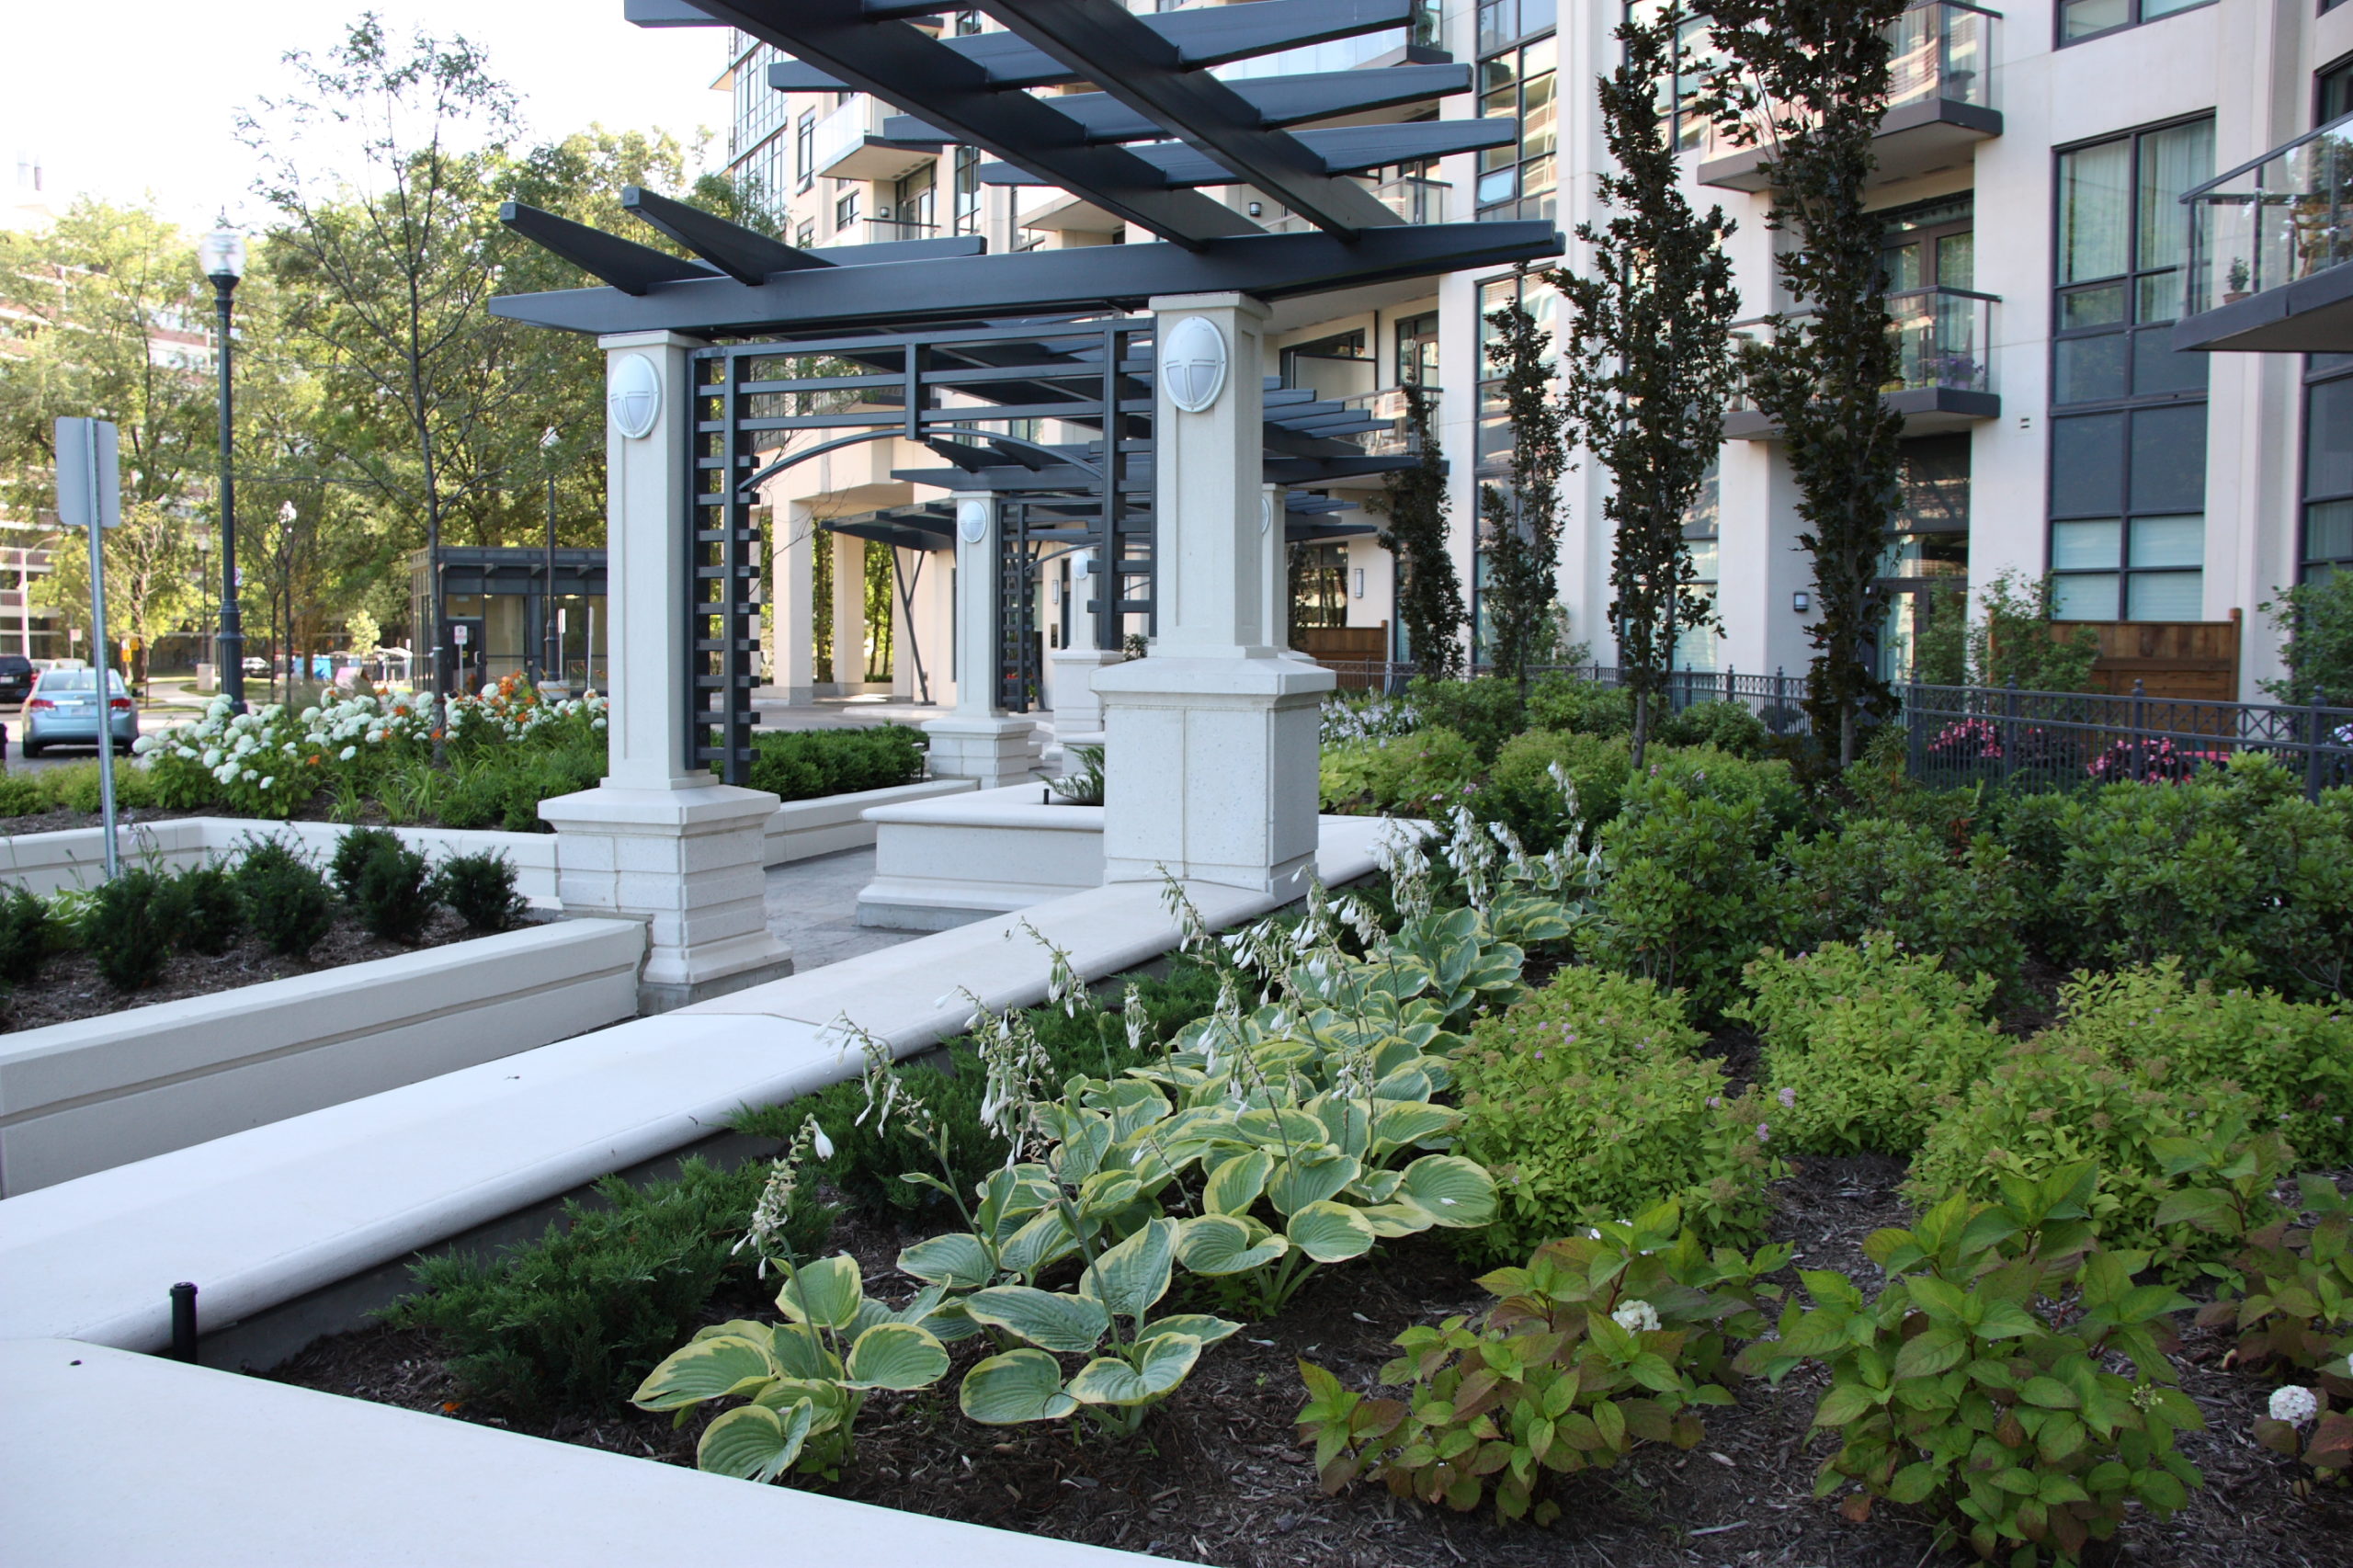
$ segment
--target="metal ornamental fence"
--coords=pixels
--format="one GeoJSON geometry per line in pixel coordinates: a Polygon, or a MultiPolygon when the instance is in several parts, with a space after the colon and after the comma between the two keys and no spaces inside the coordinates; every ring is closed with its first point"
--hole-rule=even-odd
{"type": "MultiPolygon", "coordinates": [[[[1896,687],[1912,777],[1939,788],[1990,782],[2029,790],[2062,790],[2117,781],[2177,781],[2242,752],[2275,756],[2302,781],[2306,795],[2353,782],[2353,708],[2331,704],[2274,705],[2148,696],[2137,682],[2130,694],[2063,693],[1909,683],[1896,687]]],[[[1811,735],[1802,676],[1747,676],[1726,672],[1676,671],[1666,678],[1670,711],[1710,701],[1738,701],[1777,735],[1811,735]]],[[[1415,672],[1412,664],[1371,661],[1323,661],[1339,676],[1340,690],[1403,694],[1415,672]]],[[[1620,670],[1597,665],[1544,667],[1539,674],[1563,674],[1611,686],[1623,685],[1620,670]]]]}

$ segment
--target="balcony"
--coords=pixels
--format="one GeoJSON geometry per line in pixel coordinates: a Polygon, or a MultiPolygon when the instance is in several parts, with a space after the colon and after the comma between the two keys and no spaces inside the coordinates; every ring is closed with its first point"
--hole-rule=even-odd
{"type": "MultiPolygon", "coordinates": [[[[1058,189],[1049,188],[1036,193],[1046,199],[1037,210],[1019,211],[1016,223],[1017,229],[1035,233],[1038,241],[1017,248],[1032,248],[1048,232],[1108,237],[1124,233],[1125,220],[1080,198],[1058,189]]],[[[1029,193],[1017,186],[1013,191],[1017,201],[1029,193]]]]}
{"type": "MultiPolygon", "coordinates": [[[[1873,141],[1879,162],[1870,183],[1882,184],[1972,162],[1975,143],[2002,134],[2002,117],[1993,104],[1995,13],[1956,0],[1932,0],[1906,11],[1888,28],[1893,51],[1887,112],[1873,141]]],[[[1756,144],[1741,145],[1712,122],[1700,129],[1698,178],[1701,184],[1752,192],[1768,187],[1761,165],[1769,154],[1769,133],[1756,144]]]]}
{"type": "Polygon", "coordinates": [[[938,152],[935,145],[894,142],[882,134],[883,121],[891,112],[878,98],[860,93],[816,122],[812,136],[813,163],[816,173],[839,179],[892,181],[930,161],[938,152]]]}
{"type": "MultiPolygon", "coordinates": [[[[2000,401],[1991,383],[1990,353],[1992,308],[1999,298],[1960,289],[1932,288],[1889,294],[1884,296],[1898,352],[1898,375],[1881,389],[1881,403],[1904,415],[1906,435],[1922,435],[1958,430],[2000,416],[2000,401]]],[[[1723,432],[1727,439],[1770,440],[1779,438],[1779,427],[1741,392],[1727,409],[1723,432]]]]}
{"type": "MultiPolygon", "coordinates": [[[[1409,176],[1375,184],[1363,180],[1375,197],[1407,223],[1442,223],[1447,222],[1452,187],[1449,183],[1409,176]]],[[[1268,233],[1288,233],[1311,232],[1315,226],[1298,215],[1287,212],[1261,222],[1268,233]]]]}
{"type": "Polygon", "coordinates": [[[877,217],[863,217],[838,230],[827,243],[833,246],[868,245],[932,239],[941,232],[937,225],[877,217]]]}
{"type": "Polygon", "coordinates": [[[2342,352],[2353,350],[2353,115],[2317,129],[2184,194],[2192,219],[2187,307],[2171,338],[2175,349],[2268,352],[2342,352]]]}
{"type": "MultiPolygon", "coordinates": [[[[1361,447],[1369,456],[1382,457],[1415,454],[1420,449],[1414,436],[1405,388],[1393,387],[1351,396],[1341,400],[1353,415],[1381,420],[1381,426],[1347,437],[1361,447]]],[[[1431,417],[1435,420],[1441,390],[1434,384],[1424,383],[1422,388],[1431,417]]]]}

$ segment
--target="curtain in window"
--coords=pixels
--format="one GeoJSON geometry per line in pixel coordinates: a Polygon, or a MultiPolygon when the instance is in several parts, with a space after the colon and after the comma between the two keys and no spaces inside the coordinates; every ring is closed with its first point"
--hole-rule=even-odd
{"type": "Polygon", "coordinates": [[[2125,274],[2129,267],[2131,141],[2121,140],[2063,155],[2061,159],[2059,209],[2061,282],[2075,282],[2125,274]]]}
{"type": "Polygon", "coordinates": [[[2209,119],[2149,133],[2143,137],[2139,198],[2139,269],[2145,271],[2182,265],[2188,256],[2190,214],[2178,199],[2186,191],[2211,176],[2213,155],[2213,123],[2209,119]]]}

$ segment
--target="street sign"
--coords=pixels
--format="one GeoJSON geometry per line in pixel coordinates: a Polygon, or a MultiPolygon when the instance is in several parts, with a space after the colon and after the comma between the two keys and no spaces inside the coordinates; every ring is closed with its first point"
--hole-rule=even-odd
{"type": "Polygon", "coordinates": [[[457,623],[452,628],[452,633],[455,643],[461,648],[468,644],[470,629],[465,623],[457,623]]]}
{"type": "Polygon", "coordinates": [[[119,527],[119,435],[115,424],[97,419],[67,417],[56,421],[57,504],[61,523],[71,529],[119,527]]]}

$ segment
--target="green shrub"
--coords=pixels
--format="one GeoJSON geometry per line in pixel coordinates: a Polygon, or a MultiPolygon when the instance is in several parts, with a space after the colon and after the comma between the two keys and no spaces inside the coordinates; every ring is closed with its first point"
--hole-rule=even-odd
{"type": "Polygon", "coordinates": [[[1349,742],[1325,751],[1320,767],[1319,791],[1334,809],[1368,804],[1376,812],[1426,814],[1461,802],[1472,792],[1480,764],[1468,742],[1450,729],[1435,725],[1404,735],[1349,742]]]}
{"type": "Polygon", "coordinates": [[[362,870],[380,852],[404,848],[404,841],[392,829],[378,827],[354,827],[342,834],[329,860],[328,877],[336,892],[348,903],[357,900],[362,870]]]}
{"type": "Polygon", "coordinates": [[[1364,1399],[1320,1367],[1300,1363],[1312,1398],[1297,1418],[1302,1441],[1313,1441],[1323,1490],[1335,1494],[1361,1473],[1385,1482],[1394,1494],[1464,1511],[1476,1506],[1492,1481],[1498,1517],[1552,1525],[1563,1509],[1543,1489],[1550,1475],[1612,1466],[1645,1441],[1691,1449],[1703,1435],[1699,1407],[1733,1404],[1724,1341],[1762,1332],[1760,1276],[1786,1266],[1790,1249],[1779,1244],[1750,1260],[1726,1249],[1711,1256],[1667,1203],[1628,1223],[1611,1222],[1538,1247],[1527,1266],[1498,1269],[1479,1281],[1497,1301],[1485,1313],[1410,1327],[1393,1341],[1403,1353],[1380,1371],[1381,1383],[1407,1389],[1407,1400],[1364,1399]]]}
{"type": "Polygon", "coordinates": [[[1654,739],[1668,745],[1681,747],[1704,745],[1750,760],[1763,757],[1772,737],[1765,725],[1745,704],[1735,701],[1711,700],[1693,703],[1681,711],[1667,716],[1658,725],[1654,739]]]}
{"type": "Polygon", "coordinates": [[[51,809],[50,801],[34,776],[19,773],[0,775],[0,817],[19,817],[38,814],[51,809]]]}
{"type": "Polygon", "coordinates": [[[1630,744],[1622,737],[1535,729],[1512,739],[1500,750],[1477,807],[1482,815],[1509,826],[1531,850],[1542,853],[1562,845],[1567,824],[1565,801],[1552,771],[1557,767],[1574,789],[1578,816],[1588,837],[1619,815],[1631,766],[1630,744]]]}
{"type": "Polygon", "coordinates": [[[172,938],[165,910],[165,878],[145,868],[125,869],[96,890],[82,924],[83,940],[103,979],[119,991],[131,992],[154,984],[168,960],[172,938]]]}
{"type": "Polygon", "coordinates": [[[749,778],[750,787],[777,793],[781,800],[790,801],[892,787],[921,778],[925,763],[924,742],[921,733],[906,725],[888,724],[863,728],[757,733],[749,778]]]}
{"type": "Polygon", "coordinates": [[[1762,1096],[1731,1096],[1721,1064],[1691,1054],[1702,1037],[1688,1024],[1680,999],[1654,983],[1576,966],[1502,1014],[1481,1019],[1456,1057],[1456,1088],[1467,1117],[1459,1151],[1495,1173],[1499,1216],[1472,1244],[1486,1257],[1518,1256],[1599,1219],[1625,1219],[1673,1199],[1703,1239],[1745,1243],[1758,1238],[1771,1209],[1766,1185],[1780,1172],[1768,1153],[1769,1120],[1762,1096]]]}
{"type": "Polygon", "coordinates": [[[2110,1062],[2132,1067],[2168,1065],[2176,1080],[2194,1085],[2232,1084],[2250,1094],[2306,1164],[2335,1168],[2353,1162],[2353,1022],[2336,1006],[2290,1002],[2268,991],[2218,991],[2211,982],[2189,980],[2177,960],[2166,960],[2151,968],[2079,975],[2060,993],[2063,1019],[2059,1032],[2069,1041],[2097,1050],[2110,1062]]]}
{"type": "Polygon", "coordinates": [[[2074,1038],[2063,1026],[2018,1046],[1957,1104],[1942,1108],[1913,1165],[1904,1190],[1916,1206],[1927,1207],[1958,1191],[1979,1202],[1995,1199],[2005,1178],[2041,1183],[2062,1170],[2087,1163],[2097,1171],[2097,1189],[2087,1210],[2100,1238],[2120,1246],[2146,1251],[2168,1267],[2215,1251],[2186,1223],[2160,1221],[2160,1210],[2177,1186],[2167,1168],[2167,1153],[2177,1141],[2193,1141],[2260,1122],[2261,1105],[2235,1085],[2200,1081],[2161,1059],[2135,1065],[2115,1062],[2096,1044],[2074,1038]]]}
{"type": "Polygon", "coordinates": [[[334,901],[325,881],[313,867],[283,842],[274,839],[248,840],[234,875],[246,909],[250,926],[275,952],[287,957],[302,958],[324,937],[334,923],[334,901]]]}
{"type": "Polygon", "coordinates": [[[215,864],[188,867],[168,880],[163,888],[164,919],[182,950],[217,957],[227,952],[242,937],[245,915],[244,905],[231,873],[215,864]]]}
{"type": "Polygon", "coordinates": [[[58,937],[49,903],[20,884],[10,884],[0,895],[0,981],[14,986],[32,982],[58,937]]]}
{"type": "Polygon", "coordinates": [[[157,806],[176,810],[195,810],[220,804],[223,790],[218,778],[196,756],[183,756],[169,749],[155,751],[147,758],[144,770],[153,785],[157,806]]]}
{"type": "Polygon", "coordinates": [[[1746,967],[1745,979],[1751,994],[1728,1009],[1729,1016],[1753,1023],[1763,1040],[1764,1077],[1779,1106],[1773,1120],[1793,1148],[1809,1152],[1909,1153],[1923,1142],[1942,1102],[1956,1100],[2001,1057],[2006,1043],[1982,1015],[1995,987],[1990,976],[1966,980],[1942,967],[1937,955],[1908,951],[1886,933],[1875,933],[1856,945],[1835,941],[1797,959],[1768,951],[1746,967]]]}
{"type": "MultiPolygon", "coordinates": [[[[760,1161],[724,1170],[690,1156],[675,1179],[637,1187],[616,1176],[597,1184],[601,1204],[567,1200],[563,1223],[488,1260],[458,1253],[422,1260],[410,1270],[420,1293],[396,1301],[383,1315],[395,1325],[431,1330],[452,1353],[449,1364],[465,1399],[526,1417],[555,1412],[614,1415],[644,1375],[699,1324],[715,1292],[732,1278],[749,1282],[754,1260],[732,1255],[765,1185],[767,1166],[760,1161]]],[[[806,1253],[821,1247],[831,1216],[804,1195],[788,1219],[787,1234],[806,1253]]]]}
{"type": "Polygon", "coordinates": [[[2191,1304],[2168,1287],[2134,1283],[2148,1258],[2137,1251],[2097,1249],[2088,1220],[2095,1185],[2090,1167],[2075,1165],[2037,1182],[2006,1185],[1996,1204],[1977,1204],[1958,1194],[1931,1209],[1913,1230],[1879,1230],[1864,1244],[1888,1281],[1874,1301],[1836,1270],[1803,1271],[1813,1310],[1786,1306],[1775,1339],[1752,1342],[1740,1359],[1777,1383],[1803,1360],[1826,1364],[1831,1379],[1813,1422],[1838,1435],[1839,1451],[1823,1464],[1815,1490],[1825,1496],[1848,1480],[1862,1488],[1845,1511],[1865,1519],[1875,1498],[1926,1508],[1937,1521],[1939,1548],[1965,1540],[1982,1560],[2004,1553],[2014,1568],[2077,1562],[2087,1541],[2110,1540],[2136,1500],[2161,1519],[2180,1508],[2200,1473],[2173,1448],[2176,1431],[2203,1429],[2198,1406],[2178,1390],[2166,1353],[2168,1315],[2191,1304]]]}
{"type": "Polygon", "coordinates": [[[1779,851],[1788,869],[1788,943],[1802,949],[1834,941],[1853,941],[1872,931],[1889,931],[1904,949],[1938,956],[1956,975],[1986,975],[2006,991],[2017,988],[2027,952],[2019,930],[2027,907],[2007,852],[1989,835],[1980,835],[1956,854],[1929,827],[1867,817],[1847,819],[1838,832],[1806,843],[1786,836],[1779,851]]]}
{"type": "Polygon", "coordinates": [[[1631,695],[1625,689],[1557,675],[1540,679],[1530,690],[1527,718],[1529,728],[1605,736],[1631,735],[1632,726],[1631,695]]]}
{"type": "Polygon", "coordinates": [[[2288,672],[2285,679],[2266,679],[2257,684],[2279,702],[2299,705],[2311,703],[2318,693],[2332,706],[2353,700],[2353,574],[2333,573],[2326,577],[2281,589],[2276,600],[2257,605],[2257,609],[2268,613],[2283,640],[2279,653],[2288,672]]]}
{"type": "Polygon", "coordinates": [[[517,890],[517,873],[513,863],[503,852],[493,850],[445,858],[436,874],[433,897],[454,911],[471,930],[492,934],[507,929],[521,921],[529,903],[517,890]]]}
{"type": "Polygon", "coordinates": [[[394,811],[391,799],[386,801],[387,813],[396,821],[419,820],[428,814],[446,826],[465,831],[500,827],[506,820],[510,785],[506,769],[496,766],[478,766],[438,776],[427,770],[425,776],[433,797],[428,807],[411,817],[394,811]]]}
{"type": "Polygon", "coordinates": [[[1528,726],[1516,682],[1490,676],[1454,681],[1417,676],[1408,685],[1407,700],[1420,717],[1423,728],[1444,728],[1468,744],[1478,766],[1491,762],[1509,738],[1528,726]]]}
{"type": "Polygon", "coordinates": [[[1626,811],[1597,835],[1607,869],[1594,905],[1595,921],[1579,935],[1580,951],[1588,960],[1688,991],[1695,1017],[1711,1022],[1733,998],[1741,971],[1780,929],[1779,889],[1764,849],[1769,824],[1760,802],[1694,797],[1674,783],[1646,778],[1633,781],[1626,811]]]}
{"type": "Polygon", "coordinates": [[[349,899],[362,925],[379,938],[412,946],[420,938],[435,907],[434,886],[426,858],[395,840],[390,844],[378,844],[358,869],[349,899]]]}

